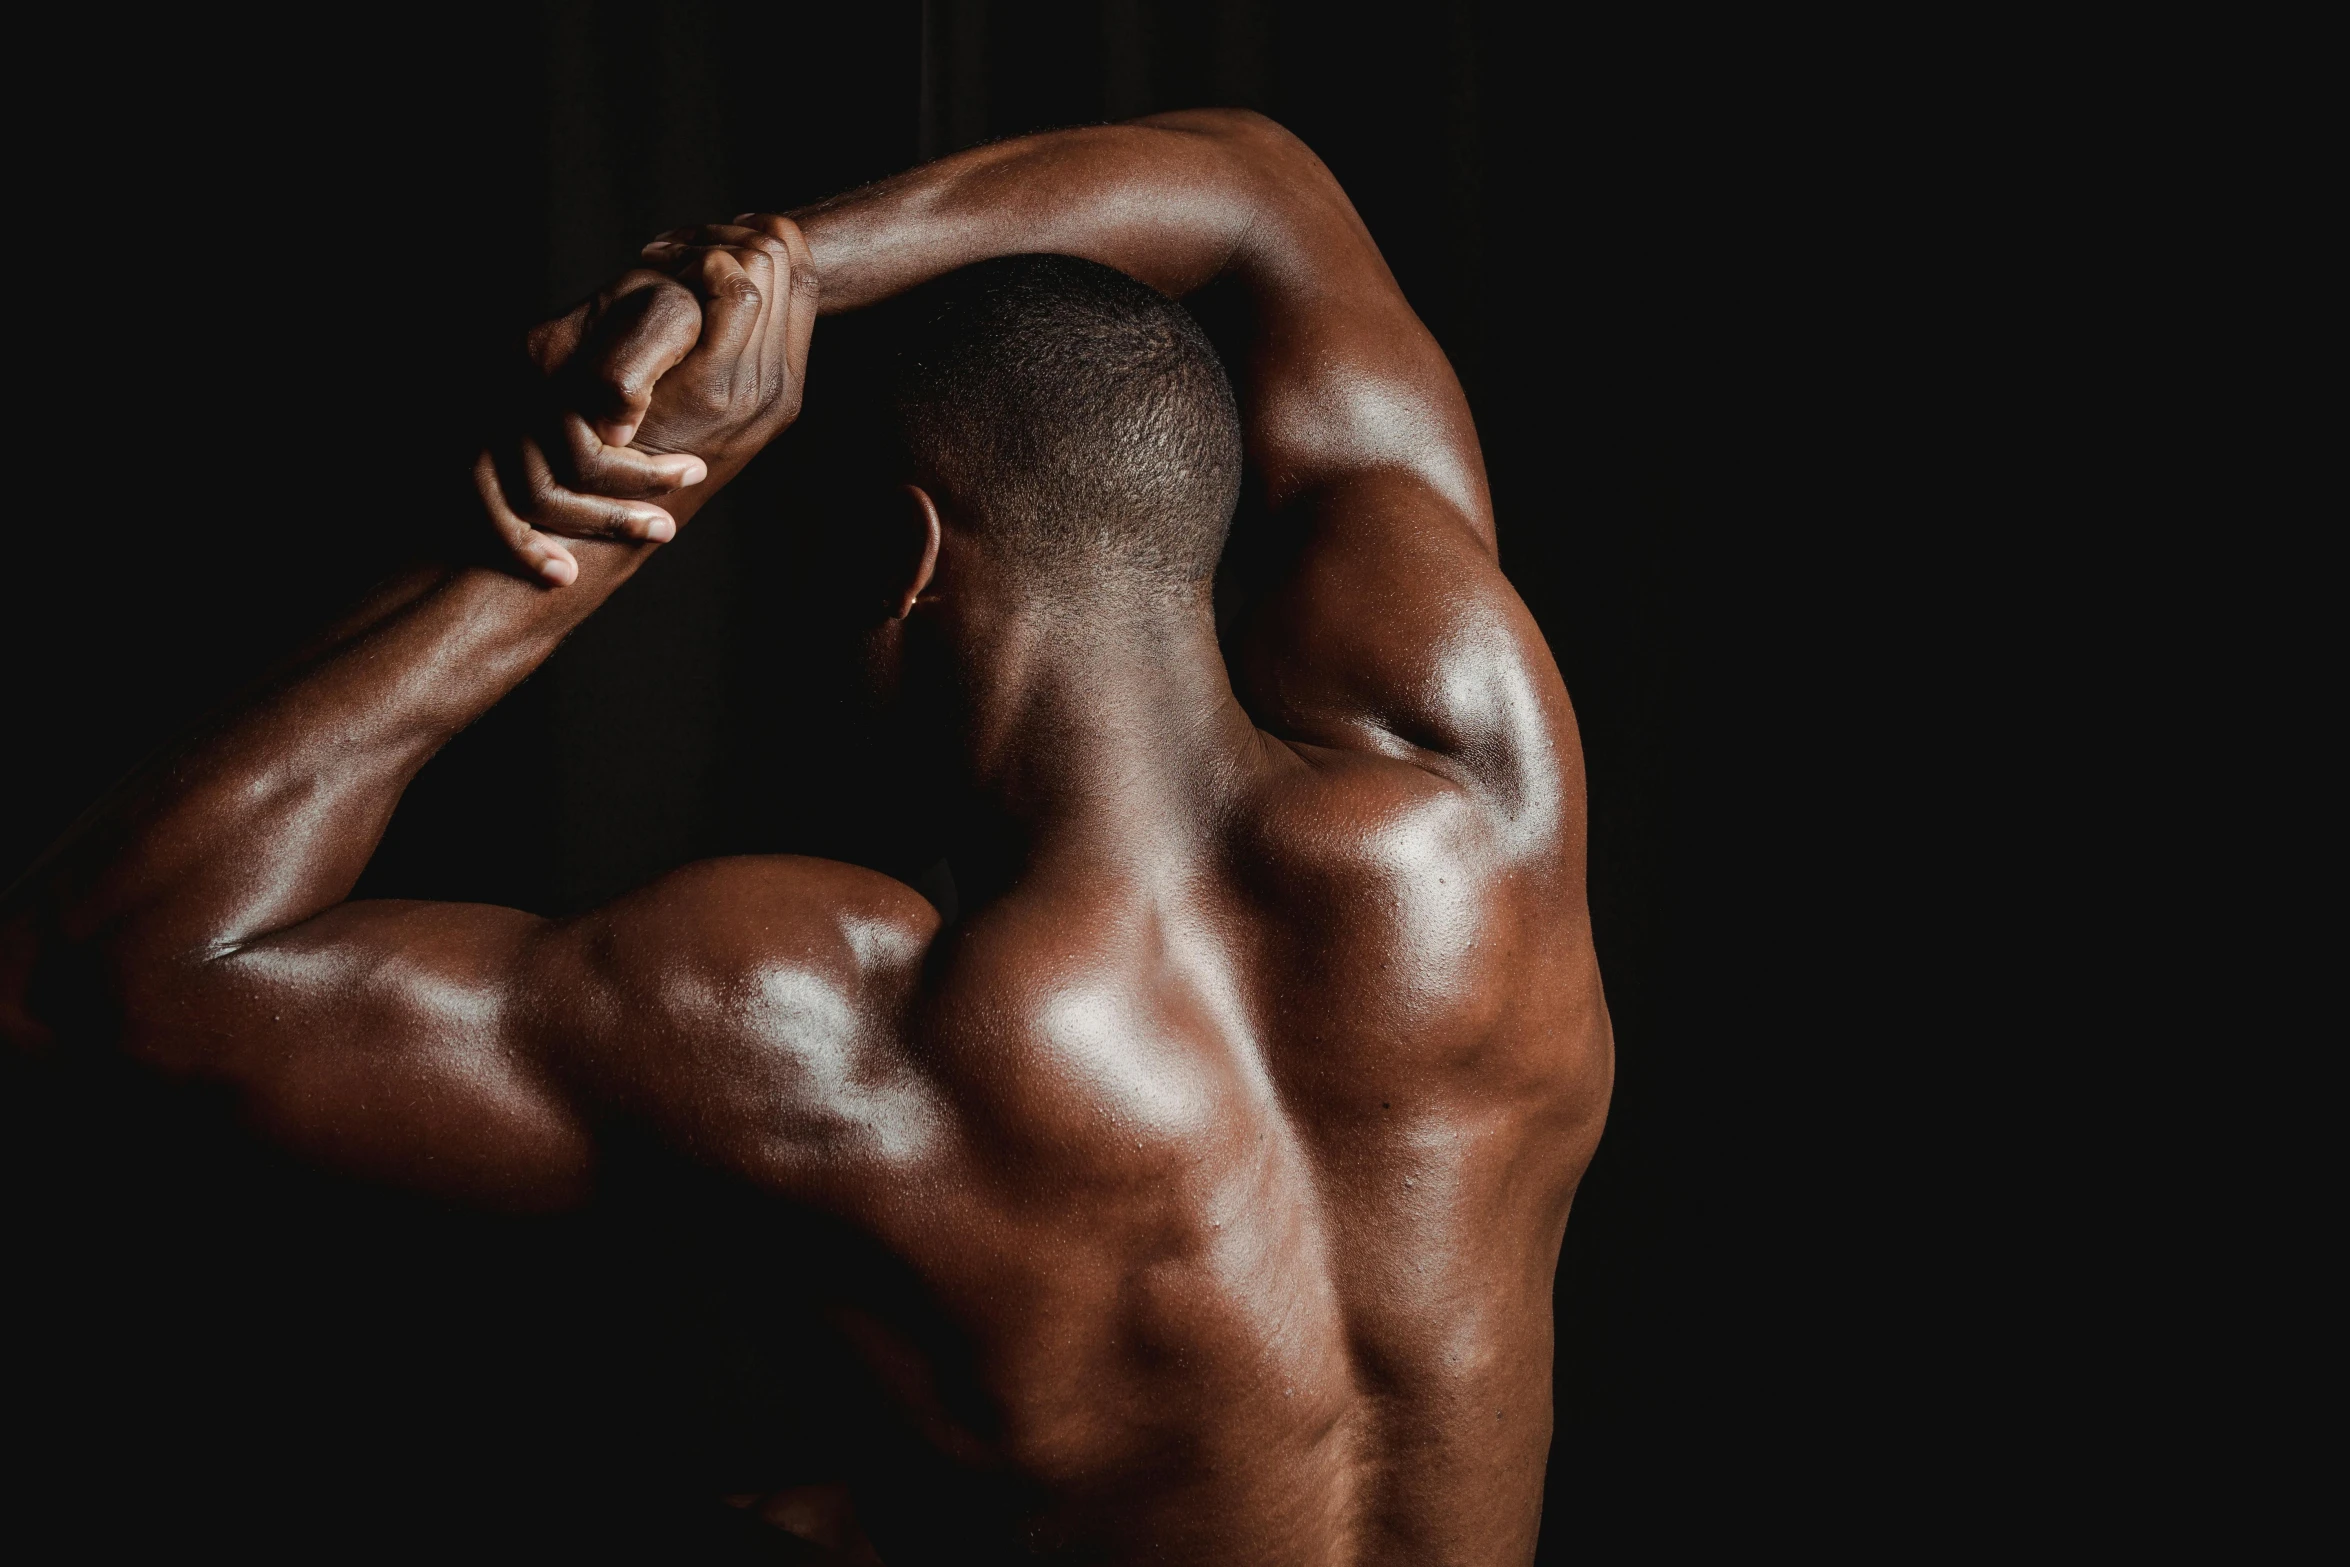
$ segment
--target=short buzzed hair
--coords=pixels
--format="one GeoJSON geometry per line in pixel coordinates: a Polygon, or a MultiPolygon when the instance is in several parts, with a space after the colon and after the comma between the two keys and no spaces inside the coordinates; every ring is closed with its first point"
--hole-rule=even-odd
{"type": "Polygon", "coordinates": [[[914,473],[993,547],[1035,575],[1040,588],[1113,577],[1164,586],[1203,583],[1213,576],[1240,492],[1243,442],[1233,393],[1212,345],[1187,312],[1143,283],[1105,265],[1069,256],[1029,253],[977,263],[939,278],[905,302],[914,309],[891,392],[898,434],[914,473]]]}

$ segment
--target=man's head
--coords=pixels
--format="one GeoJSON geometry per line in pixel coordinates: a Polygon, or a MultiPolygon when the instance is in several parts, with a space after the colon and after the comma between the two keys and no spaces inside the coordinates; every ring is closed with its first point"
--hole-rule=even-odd
{"type": "Polygon", "coordinates": [[[1183,309],[1115,269],[1073,257],[1037,254],[999,258],[949,273],[905,301],[904,336],[889,390],[889,412],[908,473],[954,524],[1042,597],[1088,597],[1112,588],[1162,593],[1202,590],[1213,574],[1240,489],[1241,431],[1231,388],[1207,339],[1183,309]]]}

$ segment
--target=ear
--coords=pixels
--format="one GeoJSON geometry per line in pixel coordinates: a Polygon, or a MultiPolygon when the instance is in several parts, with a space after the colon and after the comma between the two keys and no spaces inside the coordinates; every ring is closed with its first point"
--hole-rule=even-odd
{"type": "Polygon", "coordinates": [[[934,578],[940,557],[942,526],[939,510],[933,497],[919,485],[909,483],[901,486],[903,537],[910,548],[895,557],[903,573],[909,563],[911,570],[894,582],[889,609],[893,619],[904,620],[934,578]]]}

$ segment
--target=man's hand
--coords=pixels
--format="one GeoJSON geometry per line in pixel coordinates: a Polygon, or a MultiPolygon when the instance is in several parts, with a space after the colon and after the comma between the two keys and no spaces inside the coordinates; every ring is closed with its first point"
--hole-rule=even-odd
{"type": "Polygon", "coordinates": [[[520,432],[476,457],[475,488],[505,548],[529,571],[558,586],[576,580],[578,563],[557,537],[663,542],[675,535],[676,517],[651,501],[707,478],[707,464],[696,454],[634,451],[629,444],[646,411],[654,384],[693,350],[701,333],[701,308],[689,290],[658,271],[631,270],[564,316],[534,328],[525,339],[524,387],[516,403],[520,432]]]}
{"type": "Polygon", "coordinates": [[[634,440],[640,450],[659,453],[692,452],[707,458],[714,472],[735,473],[795,420],[801,408],[809,341],[818,310],[817,275],[807,243],[796,224],[781,216],[745,214],[734,223],[671,231],[644,248],[643,258],[689,289],[701,304],[701,339],[678,367],[660,378],[634,440]]]}
{"type": "Polygon", "coordinates": [[[577,563],[558,538],[661,542],[797,416],[817,303],[815,274],[804,239],[789,219],[769,218],[666,235],[645,253],[662,270],[634,269],[568,314],[533,330],[526,346],[538,379],[532,431],[503,453],[485,453],[476,463],[476,486],[507,549],[534,574],[559,585],[575,580],[577,563]],[[664,510],[650,501],[683,489],[664,510]]]}

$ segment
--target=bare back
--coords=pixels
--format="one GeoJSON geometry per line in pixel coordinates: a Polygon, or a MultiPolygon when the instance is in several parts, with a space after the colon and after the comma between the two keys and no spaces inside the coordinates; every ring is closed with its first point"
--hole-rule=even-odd
{"type": "MultiPolygon", "coordinates": [[[[1015,1543],[1080,1560],[1302,1563],[1482,1563],[1530,1557],[1550,1431],[1551,1281],[1569,1200],[1601,1130],[1611,1069],[1609,1033],[1581,906],[1573,776],[1531,776],[1514,802],[1401,759],[1255,736],[1252,763],[1203,811],[1172,806],[1131,836],[1073,828],[1013,889],[949,927],[902,885],[867,876],[826,962],[748,962],[703,992],[760,999],[754,1007],[692,1005],[701,1038],[749,1040],[780,1025],[800,1037],[773,1059],[803,1062],[807,1010],[773,1004],[796,989],[837,1009],[839,1069],[823,1171],[812,1181],[803,1148],[774,1165],[756,1113],[691,1101],[674,1135],[797,1204],[814,1198],[916,1274],[918,1290],[833,1303],[925,1463],[880,1464],[858,1478],[879,1538],[942,1494],[990,1498],[955,1521],[958,1550],[989,1520],[1015,1543]]],[[[733,904],[763,886],[794,923],[807,919],[797,865],[746,861],[685,874],[734,887],[677,894],[733,904]]],[[[673,1082],[746,1084],[756,1049],[673,1082]]],[[[1571,726],[1537,754],[1573,759],[1571,726]]]]}
{"type": "Polygon", "coordinates": [[[952,930],[908,1053],[941,1079],[958,1121],[944,1177],[892,1238],[976,1347],[980,1381],[1004,1424],[987,1454],[1037,1485],[1039,1530],[1080,1559],[1305,1562],[1495,1562],[1530,1556],[1550,1432],[1551,1277],[1573,1187],[1597,1140],[1610,1075],[1609,1039],[1587,938],[1553,906],[1555,866],[1508,853],[1485,804],[1405,762],[1299,754],[1276,740],[1239,806],[1195,861],[1132,876],[1089,866],[952,930]]]}

